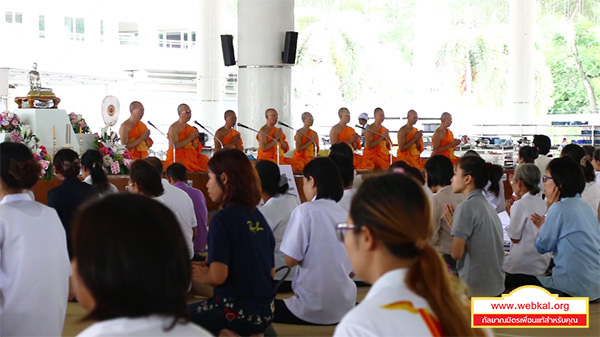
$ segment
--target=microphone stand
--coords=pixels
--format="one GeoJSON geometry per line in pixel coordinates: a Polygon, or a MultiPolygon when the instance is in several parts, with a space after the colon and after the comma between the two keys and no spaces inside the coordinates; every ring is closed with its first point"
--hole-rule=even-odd
{"type": "MultiPolygon", "coordinates": [[[[363,130],[376,134],[380,136],[386,140],[386,142],[389,141],[391,145],[390,148],[389,152],[390,160],[390,166],[393,162],[393,155],[391,151],[391,147],[393,146],[392,140],[386,137],[382,134],[378,132],[368,129],[360,125],[356,124],[355,127],[357,127],[363,130]]],[[[365,146],[366,148],[366,143],[365,146]]]]}
{"type": "Polygon", "coordinates": [[[279,166],[280,162],[280,146],[279,142],[272,137],[262,132],[249,127],[243,124],[239,123],[237,123],[238,127],[241,127],[247,129],[264,136],[276,142],[277,149],[276,147],[277,153],[276,151],[277,157],[277,163],[279,166]]]}
{"type": "Polygon", "coordinates": [[[214,134],[198,122],[196,121],[193,122],[196,124],[208,133],[215,139],[220,143],[222,149],[224,146],[222,142],[219,138],[217,138],[215,134],[214,134]]]}
{"type": "Polygon", "coordinates": [[[309,139],[314,145],[315,157],[317,156],[317,151],[318,147],[315,141],[300,129],[296,130],[294,129],[290,126],[280,121],[278,121],[278,124],[282,126],[286,127],[295,131],[297,131],[301,134],[309,139]]]}
{"type": "Polygon", "coordinates": [[[155,129],[168,140],[169,144],[171,144],[173,148],[172,153],[173,151],[173,161],[175,164],[176,160],[176,153],[175,144],[171,142],[167,135],[166,135],[151,122],[148,119],[148,124],[152,126],[155,129]]]}

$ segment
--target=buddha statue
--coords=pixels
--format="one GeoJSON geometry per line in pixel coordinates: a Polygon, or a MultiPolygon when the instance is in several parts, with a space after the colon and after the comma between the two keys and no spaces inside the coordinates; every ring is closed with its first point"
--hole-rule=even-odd
{"type": "Polygon", "coordinates": [[[53,93],[51,88],[43,88],[41,84],[40,75],[37,69],[37,63],[33,63],[33,69],[28,74],[28,79],[30,86],[30,90],[28,94],[29,97],[55,97],[55,94],[53,93]]]}

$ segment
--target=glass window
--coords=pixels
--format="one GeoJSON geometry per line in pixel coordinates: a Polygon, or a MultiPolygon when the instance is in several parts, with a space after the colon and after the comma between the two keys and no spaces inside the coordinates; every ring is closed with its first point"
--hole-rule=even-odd
{"type": "Polygon", "coordinates": [[[12,23],[13,19],[13,17],[12,12],[5,12],[5,22],[10,23],[12,23]]]}
{"type": "Polygon", "coordinates": [[[16,12],[15,15],[15,23],[22,23],[22,13],[18,12],[16,12]]]}
{"type": "Polygon", "coordinates": [[[85,33],[84,28],[84,19],[82,18],[76,18],[76,33],[79,34],[83,34],[85,33]]]}
{"type": "Polygon", "coordinates": [[[45,16],[43,15],[39,15],[39,31],[45,31],[45,16]]]}
{"type": "Polygon", "coordinates": [[[71,17],[65,17],[65,32],[71,34],[73,33],[73,18],[71,17]]]}

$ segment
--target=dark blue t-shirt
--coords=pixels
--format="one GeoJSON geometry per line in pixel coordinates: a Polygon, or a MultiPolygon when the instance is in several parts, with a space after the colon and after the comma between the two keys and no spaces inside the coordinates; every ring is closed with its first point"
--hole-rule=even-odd
{"type": "Polygon", "coordinates": [[[235,205],[230,205],[215,213],[211,219],[208,236],[208,263],[219,262],[228,265],[228,276],[224,283],[214,289],[214,296],[232,297],[238,300],[252,300],[266,304],[272,302],[276,294],[275,283],[271,276],[271,270],[274,266],[274,255],[275,241],[270,227],[261,212],[255,208],[251,210],[235,205]]]}

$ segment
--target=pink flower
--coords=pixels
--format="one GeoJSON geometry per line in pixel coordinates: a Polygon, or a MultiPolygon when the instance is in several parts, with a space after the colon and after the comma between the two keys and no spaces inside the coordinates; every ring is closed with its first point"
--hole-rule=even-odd
{"type": "Polygon", "coordinates": [[[114,162],[114,161],[110,164],[111,172],[114,174],[118,174],[120,171],[120,166],[118,162],[114,162]]]}
{"type": "Polygon", "coordinates": [[[12,125],[14,126],[18,126],[19,123],[18,120],[17,121],[16,119],[12,121],[12,125]]]}
{"type": "Polygon", "coordinates": [[[15,131],[12,131],[10,135],[10,141],[13,142],[21,143],[23,141],[23,137],[21,136],[19,132],[15,131]]]}
{"type": "Polygon", "coordinates": [[[133,161],[134,160],[130,159],[125,158],[124,160],[123,158],[123,163],[129,170],[131,167],[131,163],[132,165],[133,161]]]}
{"type": "Polygon", "coordinates": [[[47,169],[48,169],[50,163],[49,162],[49,161],[44,160],[40,160],[39,162],[41,165],[44,171],[47,169]]]}

